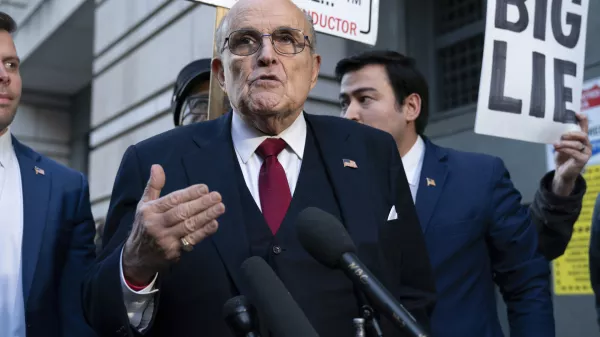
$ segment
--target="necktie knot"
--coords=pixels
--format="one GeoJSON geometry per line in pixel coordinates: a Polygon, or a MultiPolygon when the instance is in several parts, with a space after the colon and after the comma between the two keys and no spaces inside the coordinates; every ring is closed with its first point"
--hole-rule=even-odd
{"type": "Polygon", "coordinates": [[[264,160],[268,157],[273,156],[278,156],[281,151],[286,147],[286,143],[283,139],[277,138],[266,138],[261,144],[256,151],[259,156],[264,160]]]}

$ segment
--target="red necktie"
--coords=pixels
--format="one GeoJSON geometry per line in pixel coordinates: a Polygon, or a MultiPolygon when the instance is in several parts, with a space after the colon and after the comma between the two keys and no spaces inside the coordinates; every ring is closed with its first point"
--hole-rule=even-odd
{"type": "Polygon", "coordinates": [[[285,171],[277,158],[278,154],[287,146],[284,140],[275,138],[268,138],[257,148],[256,153],[264,160],[259,175],[259,192],[262,211],[264,217],[273,234],[277,232],[284,218],[291,201],[291,194],[285,171]]]}

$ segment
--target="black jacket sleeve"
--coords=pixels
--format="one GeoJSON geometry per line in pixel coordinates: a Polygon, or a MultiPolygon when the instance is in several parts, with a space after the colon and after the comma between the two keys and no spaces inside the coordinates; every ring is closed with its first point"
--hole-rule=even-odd
{"type": "Polygon", "coordinates": [[[582,207],[583,197],[586,191],[586,183],[583,177],[579,176],[576,182],[575,187],[571,195],[566,197],[557,196],[552,191],[552,181],[554,177],[554,171],[549,172],[541,179],[540,186],[535,195],[534,200],[530,206],[532,219],[538,231],[539,237],[539,251],[549,260],[555,259],[563,254],[572,236],[574,225],[578,218],[582,207]]]}

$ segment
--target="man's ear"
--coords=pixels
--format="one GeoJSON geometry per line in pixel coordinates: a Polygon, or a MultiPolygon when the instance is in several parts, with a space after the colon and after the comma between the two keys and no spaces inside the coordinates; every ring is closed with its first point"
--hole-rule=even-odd
{"type": "Polygon", "coordinates": [[[421,110],[421,98],[417,93],[412,93],[405,98],[404,103],[404,110],[405,118],[407,122],[413,122],[419,117],[421,110]]]}
{"type": "Polygon", "coordinates": [[[321,57],[319,54],[315,53],[312,56],[313,68],[311,76],[311,90],[314,88],[317,82],[320,70],[321,62],[321,57]]]}
{"type": "Polygon", "coordinates": [[[217,81],[218,81],[221,88],[225,93],[226,91],[226,85],[225,81],[223,64],[222,60],[218,57],[214,57],[211,63],[211,68],[212,74],[216,74],[217,81]]]}

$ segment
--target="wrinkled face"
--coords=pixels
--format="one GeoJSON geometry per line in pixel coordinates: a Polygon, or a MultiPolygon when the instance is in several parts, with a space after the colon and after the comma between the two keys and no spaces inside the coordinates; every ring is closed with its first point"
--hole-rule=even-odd
{"type": "Polygon", "coordinates": [[[284,117],[301,111],[310,91],[316,83],[320,65],[320,56],[310,51],[310,43],[311,37],[305,38],[310,29],[302,12],[292,2],[281,0],[248,0],[238,2],[230,12],[223,27],[223,34],[226,38],[222,55],[213,61],[213,71],[217,72],[220,83],[229,96],[231,104],[236,110],[244,115],[275,115],[284,117]]]}
{"type": "Polygon", "coordinates": [[[0,60],[2,61],[0,65],[0,133],[1,135],[14,119],[19,101],[21,96],[21,79],[19,71],[19,61],[14,43],[10,34],[5,31],[0,31],[0,60]]]}
{"type": "Polygon", "coordinates": [[[342,79],[341,84],[340,102],[342,111],[342,116],[387,132],[394,136],[397,142],[403,137],[407,123],[406,116],[404,112],[405,106],[399,107],[392,87],[390,83],[386,72],[384,66],[380,65],[368,65],[358,70],[345,74],[342,79]]]}

